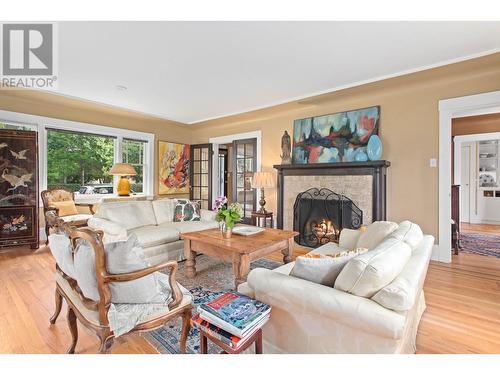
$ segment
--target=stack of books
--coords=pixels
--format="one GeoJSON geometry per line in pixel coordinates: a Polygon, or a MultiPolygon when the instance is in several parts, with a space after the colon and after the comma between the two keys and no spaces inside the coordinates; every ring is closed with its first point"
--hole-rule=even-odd
{"type": "Polygon", "coordinates": [[[207,303],[198,306],[198,312],[192,319],[194,325],[206,333],[216,338],[233,349],[239,348],[259,329],[269,320],[271,310],[271,306],[243,295],[236,292],[225,292],[220,296],[207,303]]]}

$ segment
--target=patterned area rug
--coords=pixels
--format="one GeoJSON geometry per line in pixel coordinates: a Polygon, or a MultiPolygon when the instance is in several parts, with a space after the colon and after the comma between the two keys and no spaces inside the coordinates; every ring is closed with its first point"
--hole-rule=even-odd
{"type": "Polygon", "coordinates": [[[465,252],[495,257],[500,258],[500,235],[489,234],[469,233],[460,233],[460,250],[465,252]]]}
{"type": "MultiPolygon", "coordinates": [[[[231,264],[204,255],[200,255],[196,259],[197,276],[193,279],[188,279],[185,275],[184,269],[185,265],[184,261],[179,263],[179,269],[177,278],[178,282],[186,288],[190,290],[194,298],[194,304],[193,315],[195,314],[197,305],[205,303],[221,294],[223,292],[229,290],[234,290],[234,277],[231,264]]],[[[157,349],[160,353],[167,354],[179,354],[179,343],[181,328],[181,318],[176,318],[163,327],[154,331],[142,334],[148,342],[157,349]]],[[[187,353],[194,354],[199,352],[199,336],[197,328],[191,328],[187,341],[187,353]]],[[[251,269],[258,268],[274,269],[283,264],[278,262],[265,259],[261,259],[251,264],[251,269]]],[[[220,348],[209,342],[208,348],[208,352],[214,354],[220,352],[220,348]]]]}

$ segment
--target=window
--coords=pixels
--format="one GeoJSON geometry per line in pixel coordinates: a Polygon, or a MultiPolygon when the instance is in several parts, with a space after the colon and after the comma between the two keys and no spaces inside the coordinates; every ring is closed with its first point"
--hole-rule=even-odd
{"type": "Polygon", "coordinates": [[[36,126],[30,125],[19,124],[15,124],[3,122],[0,121],[0,129],[17,130],[36,130],[36,126]]]}
{"type": "Polygon", "coordinates": [[[106,136],[51,129],[47,129],[47,188],[64,187],[75,192],[99,193],[108,187],[113,187],[113,177],[108,173],[114,162],[114,150],[115,138],[106,136]],[[84,187],[92,187],[92,189],[85,190],[84,187]]]}
{"type": "Polygon", "coordinates": [[[33,130],[38,132],[39,161],[39,181],[40,191],[54,187],[66,187],[86,199],[91,198],[89,194],[113,194],[118,179],[108,174],[114,163],[125,162],[132,164],[137,171],[137,175],[131,178],[132,192],[153,195],[153,183],[154,135],[149,133],[57,119],[0,110],[0,129],[33,130]]]}
{"type": "Polygon", "coordinates": [[[144,166],[145,146],[146,142],[138,140],[127,139],[123,139],[122,146],[122,160],[124,163],[128,163],[132,165],[138,174],[134,177],[130,177],[132,191],[136,193],[143,193],[144,191],[143,185],[144,175],[144,166]]]}

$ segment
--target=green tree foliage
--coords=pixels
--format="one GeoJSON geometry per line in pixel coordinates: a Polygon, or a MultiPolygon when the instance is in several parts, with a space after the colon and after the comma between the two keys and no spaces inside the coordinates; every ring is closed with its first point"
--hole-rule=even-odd
{"type": "Polygon", "coordinates": [[[113,164],[114,144],[113,139],[100,136],[52,130],[48,130],[47,145],[48,186],[65,186],[72,187],[73,190],[77,190],[81,185],[89,184],[89,182],[108,183],[112,182],[112,177],[108,173],[113,164]]]}

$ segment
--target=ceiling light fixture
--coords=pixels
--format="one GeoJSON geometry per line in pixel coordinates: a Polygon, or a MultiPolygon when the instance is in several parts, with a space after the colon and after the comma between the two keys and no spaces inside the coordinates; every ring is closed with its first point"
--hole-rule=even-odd
{"type": "Polygon", "coordinates": [[[126,91],[127,89],[127,87],[123,85],[116,85],[116,89],[119,91],[126,91]]]}

